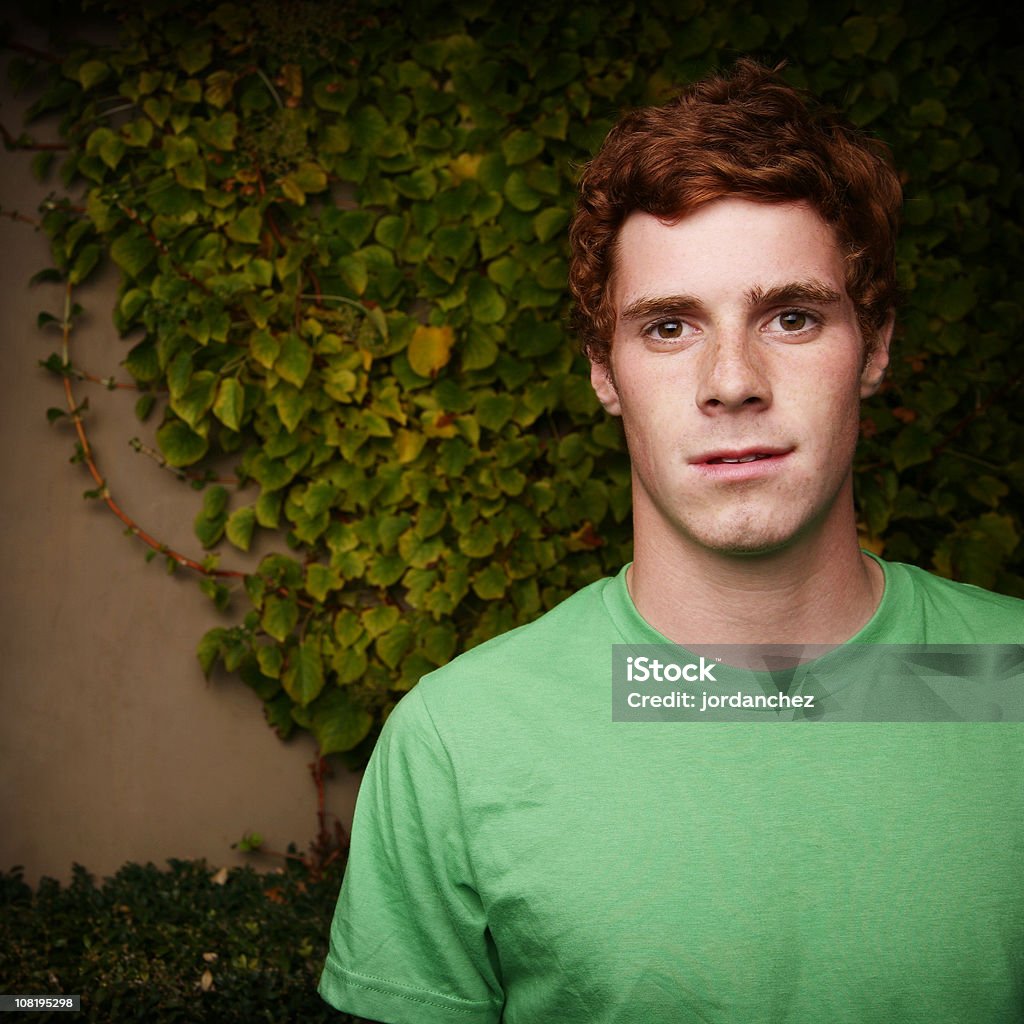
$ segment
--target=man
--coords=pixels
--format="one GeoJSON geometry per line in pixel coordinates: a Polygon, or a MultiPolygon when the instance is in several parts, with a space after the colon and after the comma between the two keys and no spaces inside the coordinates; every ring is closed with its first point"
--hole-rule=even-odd
{"type": "Polygon", "coordinates": [[[420,683],[388,721],[359,795],[351,854],[320,992],[338,1008],[391,1024],[597,1024],[601,1022],[1006,1022],[1024,1017],[1024,730],[1011,723],[613,722],[608,699],[613,645],[820,644],[1007,644],[1024,642],[1024,604],[871,557],[858,549],[850,474],[862,398],[878,388],[887,365],[895,302],[893,255],[900,186],[882,151],[757,65],[741,60],[732,76],[700,82],[670,106],[633,112],[615,128],[581,180],[571,280],[594,389],[606,410],[623,421],[633,472],[635,561],[618,576],[587,587],[537,622],[480,646],[420,683]]]}

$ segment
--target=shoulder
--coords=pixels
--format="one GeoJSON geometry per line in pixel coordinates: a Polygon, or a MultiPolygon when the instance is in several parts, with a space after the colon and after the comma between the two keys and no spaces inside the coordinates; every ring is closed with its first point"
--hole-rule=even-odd
{"type": "Polygon", "coordinates": [[[490,678],[520,677],[526,667],[537,667],[549,670],[578,655],[581,650],[606,641],[612,642],[615,628],[605,606],[604,591],[617,582],[614,578],[604,578],[580,590],[534,621],[493,638],[462,654],[447,665],[424,677],[416,689],[425,692],[463,680],[479,680],[482,674],[490,678]]]}
{"type": "Polygon", "coordinates": [[[900,599],[894,613],[902,616],[909,613],[914,622],[923,624],[926,634],[922,642],[943,643],[1024,643],[1024,600],[936,576],[918,567],[901,563],[882,562],[886,575],[886,586],[894,590],[900,599]]]}
{"type": "MultiPolygon", "coordinates": [[[[444,740],[457,733],[462,741],[472,734],[494,740],[494,730],[515,729],[521,722],[539,723],[558,713],[571,714],[569,707],[591,699],[610,674],[612,644],[623,642],[608,609],[606,590],[616,585],[616,578],[605,578],[582,589],[533,622],[486,641],[424,677],[401,701],[388,720],[386,734],[394,729],[428,731],[444,740]]],[[[599,691],[603,700],[606,696],[606,685],[599,691]]]]}

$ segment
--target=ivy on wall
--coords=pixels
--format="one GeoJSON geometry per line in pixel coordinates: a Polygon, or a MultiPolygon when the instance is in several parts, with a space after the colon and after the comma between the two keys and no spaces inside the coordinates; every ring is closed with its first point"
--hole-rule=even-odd
{"type": "MultiPolygon", "coordinates": [[[[786,73],[892,144],[908,193],[900,262],[907,295],[890,382],[866,411],[856,479],[863,539],[872,548],[958,578],[1024,596],[1022,379],[1021,168],[1014,133],[1022,83],[996,24],[957,4],[829,3],[662,3],[581,5],[421,4],[330,2],[97,4],[121,23],[116,45],[76,45],[48,70],[32,115],[59,112],[67,150],[58,169],[66,190],[86,189],[84,202],[56,196],[42,216],[60,277],[76,289],[107,259],[122,273],[110,349],[142,391],[137,408],[167,463],[205,484],[195,520],[203,588],[237,623],[212,630],[198,646],[201,664],[238,673],[264,702],[269,723],[283,736],[308,728],[324,752],[364,760],[382,718],[415,680],[471,645],[533,618],[587,582],[618,569],[629,556],[629,475],[618,423],[601,415],[566,329],[566,233],[577,172],[624,108],[670,98],[681,84],[748,52],[768,62],[790,59],[786,73]],[[221,566],[263,532],[276,550],[244,577],[221,566]],[[227,461],[238,469],[228,485],[207,470],[227,461]]],[[[74,306],[70,301],[60,323],[67,345],[49,361],[72,395],[74,306]]],[[[13,72],[38,86],[43,61],[24,59],[13,72]]],[[[87,463],[88,412],[70,400],[87,463]]]]}

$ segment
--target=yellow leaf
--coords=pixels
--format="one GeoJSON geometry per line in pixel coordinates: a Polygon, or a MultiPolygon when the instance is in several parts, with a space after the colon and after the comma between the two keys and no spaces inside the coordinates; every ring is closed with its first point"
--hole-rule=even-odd
{"type": "Polygon", "coordinates": [[[284,195],[298,205],[302,206],[305,205],[306,199],[305,193],[296,182],[290,174],[279,180],[279,185],[284,195]]]}
{"type": "Polygon", "coordinates": [[[231,72],[224,70],[218,70],[207,77],[207,86],[204,94],[207,101],[214,107],[224,108],[231,99],[235,82],[235,75],[231,72]]]}
{"type": "Polygon", "coordinates": [[[211,880],[214,884],[223,885],[227,882],[229,873],[227,867],[222,867],[212,876],[211,880]]]}
{"type": "Polygon", "coordinates": [[[449,325],[441,327],[420,326],[416,328],[410,341],[407,355],[411,367],[420,377],[433,378],[441,368],[448,363],[454,341],[454,333],[449,325]]]}
{"type": "Polygon", "coordinates": [[[426,443],[426,436],[422,433],[406,429],[402,429],[397,432],[396,443],[396,453],[400,464],[406,464],[412,462],[419,455],[426,443]]]}
{"type": "Polygon", "coordinates": [[[449,169],[455,180],[459,182],[477,177],[478,168],[482,158],[481,154],[460,153],[449,165],[449,169]]]}
{"type": "Polygon", "coordinates": [[[213,988],[214,982],[212,972],[207,968],[203,973],[200,982],[200,986],[204,992],[209,991],[213,988]]]}

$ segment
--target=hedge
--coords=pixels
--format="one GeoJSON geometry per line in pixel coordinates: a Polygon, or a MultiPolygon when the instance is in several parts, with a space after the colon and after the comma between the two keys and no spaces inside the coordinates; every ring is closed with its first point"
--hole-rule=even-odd
{"type": "MultiPolygon", "coordinates": [[[[68,886],[44,878],[34,892],[24,881],[20,869],[0,873],[0,989],[9,994],[81,995],[82,1020],[157,1023],[184,1021],[209,1024],[311,1022],[342,1024],[351,1018],[328,1007],[315,992],[327,949],[327,935],[341,879],[341,866],[317,877],[297,865],[283,872],[260,875],[250,868],[215,871],[201,861],[171,860],[166,870],[130,863],[100,885],[78,864],[68,886]]],[[[65,1013],[33,1013],[32,1020],[66,1020],[65,1013]]]]}

